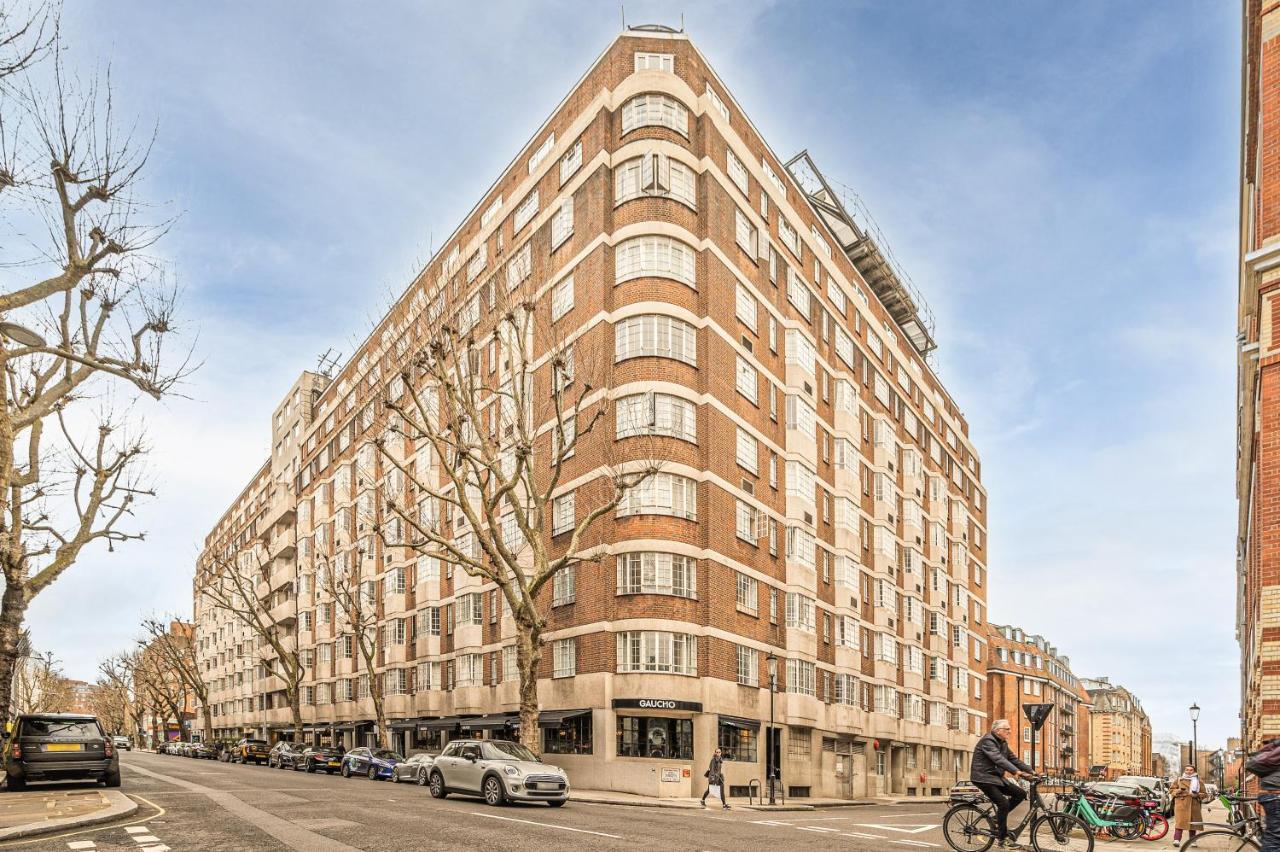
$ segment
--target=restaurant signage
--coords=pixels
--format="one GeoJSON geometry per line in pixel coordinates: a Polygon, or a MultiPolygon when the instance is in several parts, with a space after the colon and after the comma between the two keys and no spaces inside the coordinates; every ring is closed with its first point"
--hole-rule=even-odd
{"type": "Polygon", "coordinates": [[[630,699],[613,699],[611,706],[615,709],[675,710],[683,711],[702,712],[703,707],[700,702],[683,701],[671,699],[655,698],[634,698],[630,699]]]}

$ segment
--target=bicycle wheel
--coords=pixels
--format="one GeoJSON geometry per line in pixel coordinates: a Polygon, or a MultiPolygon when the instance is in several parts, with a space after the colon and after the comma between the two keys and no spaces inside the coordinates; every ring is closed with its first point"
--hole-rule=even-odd
{"type": "Polygon", "coordinates": [[[975,805],[957,805],[947,812],[943,821],[943,834],[949,845],[957,852],[985,852],[994,844],[995,823],[985,811],[975,805]]]}
{"type": "Polygon", "coordinates": [[[1052,813],[1039,817],[1034,823],[1030,839],[1033,847],[1038,852],[1092,852],[1094,845],[1093,833],[1084,821],[1065,813],[1052,813]]]}
{"type": "Polygon", "coordinates": [[[1169,828],[1168,821],[1162,814],[1153,812],[1147,815],[1146,828],[1142,836],[1144,840],[1151,841],[1157,841],[1165,837],[1169,828]]]}
{"type": "Polygon", "coordinates": [[[1187,839],[1180,848],[1184,852],[1188,850],[1197,850],[1197,852],[1245,852],[1249,850],[1260,850],[1259,843],[1226,829],[1219,829],[1199,833],[1196,837],[1187,839]]]}

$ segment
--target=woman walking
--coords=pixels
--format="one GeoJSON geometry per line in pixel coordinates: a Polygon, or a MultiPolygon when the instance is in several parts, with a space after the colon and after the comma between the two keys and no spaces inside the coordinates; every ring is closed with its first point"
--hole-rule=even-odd
{"type": "Polygon", "coordinates": [[[1173,843],[1180,845],[1184,831],[1188,831],[1190,837],[1194,838],[1202,825],[1202,814],[1201,803],[1209,799],[1207,790],[1197,774],[1194,766],[1187,765],[1181,777],[1174,781],[1170,788],[1174,804],[1174,828],[1173,843]]]}
{"type": "Polygon", "coordinates": [[[724,780],[722,772],[722,765],[723,761],[721,748],[716,747],[707,770],[704,774],[708,781],[708,785],[701,798],[701,805],[705,808],[708,795],[714,795],[720,799],[723,809],[729,809],[724,790],[724,780]]]}

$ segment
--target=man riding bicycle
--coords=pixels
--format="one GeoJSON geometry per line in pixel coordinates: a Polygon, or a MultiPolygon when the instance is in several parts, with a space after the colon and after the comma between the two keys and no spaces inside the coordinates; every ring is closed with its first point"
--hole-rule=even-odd
{"type": "Polygon", "coordinates": [[[1026,799],[1027,795],[1020,787],[1005,779],[1006,773],[1029,779],[1033,777],[1032,768],[1017,758],[1007,744],[1011,731],[1011,725],[1007,720],[999,719],[993,725],[991,731],[978,741],[971,760],[971,782],[982,791],[994,805],[997,813],[996,844],[999,848],[1021,849],[1025,848],[1008,838],[1008,815],[1026,799]]]}

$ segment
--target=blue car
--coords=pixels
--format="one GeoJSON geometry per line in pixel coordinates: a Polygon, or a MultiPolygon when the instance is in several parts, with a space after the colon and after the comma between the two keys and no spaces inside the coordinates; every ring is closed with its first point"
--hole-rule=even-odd
{"type": "Polygon", "coordinates": [[[388,749],[371,749],[363,746],[347,752],[344,756],[341,768],[341,775],[348,778],[361,773],[371,780],[388,779],[392,777],[396,764],[405,761],[403,757],[388,749]]]}

